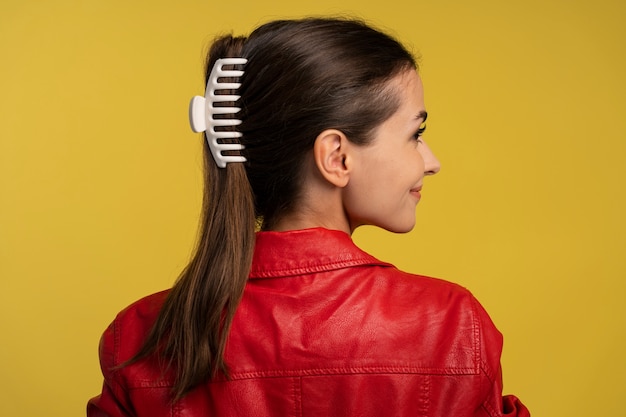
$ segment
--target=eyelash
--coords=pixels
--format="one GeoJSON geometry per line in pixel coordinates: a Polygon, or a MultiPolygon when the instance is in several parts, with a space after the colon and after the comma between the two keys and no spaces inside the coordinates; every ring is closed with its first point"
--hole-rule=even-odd
{"type": "Polygon", "coordinates": [[[418,141],[420,141],[421,136],[422,136],[426,129],[426,126],[422,126],[424,127],[419,128],[415,134],[414,135],[414,139],[418,141]]]}

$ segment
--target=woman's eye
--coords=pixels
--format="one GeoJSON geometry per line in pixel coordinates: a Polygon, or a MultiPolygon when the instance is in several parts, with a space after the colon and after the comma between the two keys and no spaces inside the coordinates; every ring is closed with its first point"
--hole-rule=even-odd
{"type": "Polygon", "coordinates": [[[421,141],[421,137],[425,131],[426,129],[426,125],[423,125],[418,129],[414,135],[414,139],[418,141],[418,142],[421,141]]]}

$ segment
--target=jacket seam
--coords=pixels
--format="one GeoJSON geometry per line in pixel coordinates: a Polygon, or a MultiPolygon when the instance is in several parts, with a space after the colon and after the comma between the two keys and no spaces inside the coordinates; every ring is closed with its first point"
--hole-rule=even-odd
{"type": "Polygon", "coordinates": [[[420,395],[420,399],[419,412],[422,417],[427,417],[429,413],[430,399],[430,386],[431,380],[430,375],[425,375],[420,395]]]}
{"type": "Polygon", "coordinates": [[[300,369],[239,372],[231,374],[231,379],[249,379],[265,377],[299,377],[314,376],[337,375],[368,374],[411,374],[434,375],[477,375],[474,368],[453,368],[455,367],[441,368],[413,367],[398,367],[383,366],[379,367],[321,368],[308,368],[300,369]]]}
{"type": "MultiPolygon", "coordinates": [[[[259,371],[243,372],[231,374],[229,380],[243,380],[263,378],[297,378],[301,380],[305,377],[318,377],[342,375],[354,375],[383,374],[398,375],[398,374],[431,376],[431,375],[444,376],[476,376],[476,373],[470,368],[448,368],[442,369],[420,368],[397,368],[382,367],[378,368],[329,368],[290,370],[259,371]]],[[[127,387],[130,389],[140,389],[163,388],[171,387],[172,383],[168,381],[155,382],[154,380],[144,379],[140,380],[135,380],[133,384],[127,387]]],[[[208,381],[208,383],[216,382],[219,383],[225,381],[221,379],[208,381]]]]}
{"type": "Polygon", "coordinates": [[[472,311],[473,332],[474,352],[474,364],[476,373],[480,373],[480,370],[482,366],[482,359],[483,355],[482,348],[482,343],[481,324],[479,315],[476,306],[476,302],[472,296],[472,303],[471,301],[472,311]]]}
{"type": "Polygon", "coordinates": [[[302,378],[298,377],[293,379],[293,389],[294,411],[294,417],[302,417],[302,378]]]}
{"type": "Polygon", "coordinates": [[[315,265],[311,265],[287,268],[275,269],[255,269],[251,271],[250,278],[278,278],[282,276],[309,274],[334,270],[358,266],[370,266],[391,267],[392,265],[371,259],[356,259],[358,260],[341,261],[315,265]],[[277,274],[281,274],[278,277],[277,274]]]}
{"type": "Polygon", "coordinates": [[[113,322],[112,326],[113,326],[114,345],[113,354],[114,352],[113,359],[113,366],[117,366],[119,363],[119,354],[121,343],[121,336],[120,327],[118,324],[119,317],[117,317],[113,322]]]}

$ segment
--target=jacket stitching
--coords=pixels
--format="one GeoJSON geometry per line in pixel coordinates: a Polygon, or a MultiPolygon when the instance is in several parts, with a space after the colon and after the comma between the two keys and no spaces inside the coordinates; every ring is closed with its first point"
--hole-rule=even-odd
{"type": "Polygon", "coordinates": [[[279,377],[302,376],[339,375],[364,374],[384,373],[393,374],[414,374],[437,375],[476,375],[475,369],[471,368],[453,368],[455,367],[441,368],[413,367],[404,367],[382,366],[378,367],[372,366],[373,367],[323,368],[310,368],[300,369],[239,372],[231,374],[231,379],[246,379],[262,377],[279,377]]]}
{"type": "MultiPolygon", "coordinates": [[[[286,378],[293,377],[297,378],[321,376],[342,375],[387,374],[398,374],[421,375],[429,376],[432,375],[477,376],[472,368],[449,368],[441,369],[409,367],[369,367],[367,368],[312,368],[296,370],[286,370],[260,371],[242,372],[231,374],[230,380],[241,380],[261,378],[286,378]]],[[[171,387],[173,383],[166,381],[155,382],[154,380],[143,379],[141,380],[135,380],[133,384],[128,387],[130,389],[139,389],[162,388],[171,387]]],[[[221,379],[217,379],[212,381],[208,381],[209,384],[213,382],[218,383],[225,382],[221,379]]]]}
{"type": "Polygon", "coordinates": [[[266,269],[256,268],[250,272],[250,278],[277,278],[286,275],[300,275],[333,270],[357,266],[370,266],[392,267],[392,265],[371,259],[360,259],[356,260],[332,262],[330,263],[284,268],[276,268],[266,269]]]}
{"type": "Polygon", "coordinates": [[[302,417],[302,378],[293,378],[293,389],[294,411],[294,417],[302,417]]]}
{"type": "Polygon", "coordinates": [[[482,359],[481,328],[481,324],[479,316],[474,299],[470,294],[471,303],[470,303],[472,311],[471,315],[473,336],[472,338],[473,344],[473,352],[474,356],[473,361],[475,368],[476,373],[480,373],[480,366],[482,359]]]}
{"type": "Polygon", "coordinates": [[[429,412],[430,388],[430,384],[431,380],[429,375],[425,375],[420,392],[419,410],[422,417],[427,417],[429,412]]]}

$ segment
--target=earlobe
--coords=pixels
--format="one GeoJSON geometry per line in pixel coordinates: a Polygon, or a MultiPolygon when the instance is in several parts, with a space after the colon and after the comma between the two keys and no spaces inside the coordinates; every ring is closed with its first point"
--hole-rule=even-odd
{"type": "Polygon", "coordinates": [[[335,129],[329,129],[324,131],[316,138],[314,146],[314,157],[317,168],[322,176],[330,183],[337,187],[343,188],[348,184],[350,173],[350,143],[344,133],[335,129]]]}

